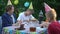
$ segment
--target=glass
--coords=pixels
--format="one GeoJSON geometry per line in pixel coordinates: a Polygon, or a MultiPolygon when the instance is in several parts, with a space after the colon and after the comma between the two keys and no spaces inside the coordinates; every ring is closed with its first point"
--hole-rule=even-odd
{"type": "Polygon", "coordinates": [[[20,26],[20,30],[25,30],[24,25],[25,24],[21,24],[20,26]]]}
{"type": "Polygon", "coordinates": [[[19,28],[15,28],[15,30],[25,30],[24,25],[25,24],[21,24],[19,28]]]}
{"type": "Polygon", "coordinates": [[[20,27],[24,28],[24,24],[21,24],[20,27]]]}
{"type": "Polygon", "coordinates": [[[30,27],[30,32],[35,32],[36,31],[36,27],[30,27]]]}

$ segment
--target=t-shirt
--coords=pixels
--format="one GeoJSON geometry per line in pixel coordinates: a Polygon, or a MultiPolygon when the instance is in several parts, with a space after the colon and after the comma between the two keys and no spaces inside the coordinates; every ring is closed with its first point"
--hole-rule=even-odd
{"type": "Polygon", "coordinates": [[[51,22],[51,23],[48,28],[48,34],[60,34],[60,24],[57,22],[51,22]]]}
{"type": "Polygon", "coordinates": [[[18,19],[16,20],[26,21],[24,20],[29,20],[35,18],[31,15],[27,16],[26,17],[23,11],[21,14],[20,12],[18,19]]]}

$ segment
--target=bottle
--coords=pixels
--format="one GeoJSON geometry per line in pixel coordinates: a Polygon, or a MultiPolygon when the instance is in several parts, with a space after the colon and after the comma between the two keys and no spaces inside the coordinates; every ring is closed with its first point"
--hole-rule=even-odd
{"type": "Polygon", "coordinates": [[[42,10],[40,10],[39,15],[39,23],[40,25],[42,20],[43,22],[43,18],[44,18],[42,10]]]}

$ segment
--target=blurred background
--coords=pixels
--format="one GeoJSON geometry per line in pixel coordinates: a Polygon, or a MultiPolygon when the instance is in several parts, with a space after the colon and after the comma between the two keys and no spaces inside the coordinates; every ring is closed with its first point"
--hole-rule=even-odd
{"type": "MultiPolygon", "coordinates": [[[[58,15],[57,20],[59,20],[60,18],[60,0],[10,0],[12,4],[12,6],[13,4],[15,8],[15,12],[14,12],[16,15],[17,18],[19,14],[20,13],[28,9],[32,1],[33,8],[35,12],[33,15],[38,19],[40,10],[42,10],[44,15],[44,21],[45,19],[45,15],[44,4],[43,3],[45,2],[51,7],[55,9],[57,13],[57,17],[58,15]]],[[[5,11],[5,7],[7,6],[8,0],[0,0],[0,17],[5,11]]]]}

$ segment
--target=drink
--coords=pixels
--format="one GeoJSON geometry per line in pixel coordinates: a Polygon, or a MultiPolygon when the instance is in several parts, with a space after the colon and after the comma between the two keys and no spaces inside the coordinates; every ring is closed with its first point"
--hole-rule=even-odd
{"type": "Polygon", "coordinates": [[[36,28],[34,27],[30,27],[30,32],[35,32],[36,30],[36,28]]]}
{"type": "Polygon", "coordinates": [[[24,24],[21,24],[20,27],[24,28],[24,24]]]}
{"type": "Polygon", "coordinates": [[[24,25],[25,24],[21,24],[19,28],[16,28],[16,30],[25,30],[24,25]]]}
{"type": "Polygon", "coordinates": [[[25,24],[21,24],[20,26],[20,30],[25,30],[24,25],[25,24]]]}

